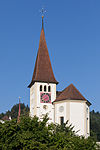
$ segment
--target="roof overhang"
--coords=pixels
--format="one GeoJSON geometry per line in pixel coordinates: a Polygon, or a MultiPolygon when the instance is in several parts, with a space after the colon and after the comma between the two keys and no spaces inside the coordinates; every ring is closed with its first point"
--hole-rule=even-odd
{"type": "Polygon", "coordinates": [[[75,102],[73,101],[80,102],[87,102],[85,103],[89,106],[92,105],[89,101],[85,99],[86,100],[76,99],[64,99],[60,100],[56,100],[52,102],[54,103],[52,104],[57,103],[61,102],[59,103],[64,102],[72,102],[70,101],[75,102]]]}
{"type": "Polygon", "coordinates": [[[35,82],[46,83],[50,84],[50,83],[54,84],[58,84],[60,82],[53,82],[45,81],[35,80],[29,84],[28,87],[29,88],[33,87],[32,86],[35,82]]]}

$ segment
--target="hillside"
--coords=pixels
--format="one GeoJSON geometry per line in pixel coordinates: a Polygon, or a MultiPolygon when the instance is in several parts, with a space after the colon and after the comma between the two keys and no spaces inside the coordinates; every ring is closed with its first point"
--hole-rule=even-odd
{"type": "Polygon", "coordinates": [[[91,132],[91,136],[97,139],[97,141],[100,141],[100,112],[95,112],[94,110],[90,112],[90,126],[91,132]]]}
{"type": "MultiPolygon", "coordinates": [[[[1,119],[5,116],[9,116],[7,117],[11,116],[12,119],[14,119],[18,117],[19,104],[14,105],[11,109],[12,110],[9,110],[5,113],[1,113],[0,115],[0,119],[1,119]]],[[[21,115],[25,115],[28,114],[29,110],[28,104],[26,107],[24,103],[20,103],[21,111],[21,115]]]]}

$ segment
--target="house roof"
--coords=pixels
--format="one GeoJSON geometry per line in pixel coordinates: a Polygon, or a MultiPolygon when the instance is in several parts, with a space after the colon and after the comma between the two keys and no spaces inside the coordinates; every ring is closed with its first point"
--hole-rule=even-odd
{"type": "Polygon", "coordinates": [[[62,92],[63,91],[56,91],[56,97],[58,97],[62,92]]]}
{"type": "Polygon", "coordinates": [[[55,101],[53,102],[56,102],[64,100],[79,100],[88,101],[86,102],[90,105],[92,104],[87,100],[85,98],[78,90],[73,84],[71,84],[60,93],[62,94],[58,94],[58,95],[55,101]]]}
{"type": "Polygon", "coordinates": [[[5,121],[8,120],[6,121],[10,120],[8,116],[5,115],[2,119],[4,121],[5,121]]]}
{"type": "Polygon", "coordinates": [[[43,23],[43,16],[42,19],[42,28],[40,37],[39,46],[38,52],[35,65],[34,71],[31,83],[30,84],[28,87],[30,88],[34,83],[35,82],[43,82],[52,83],[56,83],[56,84],[58,83],[55,78],[53,72],[51,64],[49,55],[47,45],[46,43],[44,30],[43,23]]]}

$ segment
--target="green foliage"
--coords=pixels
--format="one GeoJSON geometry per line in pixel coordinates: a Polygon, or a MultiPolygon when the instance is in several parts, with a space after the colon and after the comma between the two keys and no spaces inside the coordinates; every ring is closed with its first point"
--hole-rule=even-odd
{"type": "MultiPolygon", "coordinates": [[[[80,137],[75,135],[76,134],[72,131],[73,129],[73,127],[72,126],[68,126],[68,122],[65,123],[67,124],[59,125],[51,124],[47,126],[47,124],[46,126],[48,120],[47,116],[42,120],[44,121],[39,121],[37,117],[34,117],[32,120],[29,116],[28,118],[29,110],[28,104],[26,107],[24,104],[21,104],[21,115],[22,115],[20,123],[17,123],[17,118],[18,114],[19,104],[17,104],[12,107],[11,111],[7,111],[5,114],[3,113],[0,114],[0,120],[4,115],[10,116],[14,119],[10,121],[8,121],[3,124],[0,123],[0,149],[3,150],[14,150],[12,149],[19,150],[43,150],[41,149],[46,150],[95,150],[97,146],[95,140],[98,141],[100,141],[100,113],[93,110],[90,114],[90,121],[91,137],[93,138],[84,139],[84,137],[80,137]]],[[[98,148],[99,150],[100,148],[100,147],[98,148]]]]}
{"type": "Polygon", "coordinates": [[[90,112],[90,122],[91,136],[93,137],[98,141],[100,141],[100,113],[99,112],[95,112],[94,110],[90,112]]]}
{"type": "Polygon", "coordinates": [[[3,118],[5,114],[3,113],[0,114],[0,119],[2,119],[3,118]]]}
{"type": "MultiPolygon", "coordinates": [[[[68,122],[65,122],[67,123],[62,125],[50,124],[47,125],[47,123],[48,119],[46,115],[43,120],[44,121],[39,121],[37,117],[31,118],[27,116],[22,116],[19,123],[17,123],[17,119],[14,119],[10,121],[7,121],[3,124],[0,123],[0,149],[3,150],[96,150],[97,148],[96,142],[89,137],[90,138],[86,139],[83,137],[76,136],[74,132],[72,131],[72,127],[70,126],[68,126],[68,122]]],[[[98,150],[100,149],[99,147],[98,150]]]]}
{"type": "MultiPolygon", "coordinates": [[[[19,104],[14,105],[11,109],[11,111],[8,110],[5,114],[3,113],[0,114],[0,119],[1,119],[5,116],[9,116],[7,117],[11,116],[12,119],[19,117],[18,116],[19,104]]],[[[22,103],[20,104],[21,110],[21,115],[27,115],[29,111],[29,109],[28,104],[26,107],[24,103],[22,103]]]]}

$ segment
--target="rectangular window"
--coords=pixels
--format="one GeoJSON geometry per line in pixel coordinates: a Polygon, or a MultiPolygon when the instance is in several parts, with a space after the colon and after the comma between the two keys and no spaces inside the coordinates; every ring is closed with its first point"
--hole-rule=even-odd
{"type": "Polygon", "coordinates": [[[60,124],[63,125],[64,123],[64,117],[60,117],[60,124]]]}

